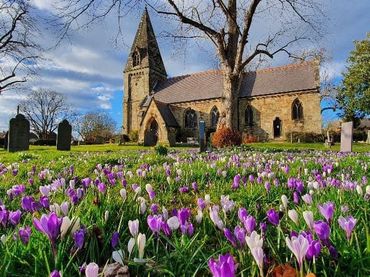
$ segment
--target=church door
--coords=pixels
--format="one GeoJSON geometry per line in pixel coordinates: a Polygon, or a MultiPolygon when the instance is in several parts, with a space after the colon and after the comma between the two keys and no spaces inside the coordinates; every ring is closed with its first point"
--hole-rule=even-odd
{"type": "Polygon", "coordinates": [[[145,130],[144,145],[147,146],[154,146],[157,144],[158,138],[158,124],[156,120],[154,118],[148,126],[146,132],[145,130]]]}
{"type": "Polygon", "coordinates": [[[273,122],[273,126],[274,138],[279,138],[281,135],[281,119],[280,121],[279,117],[276,117],[274,121],[273,122]]]}

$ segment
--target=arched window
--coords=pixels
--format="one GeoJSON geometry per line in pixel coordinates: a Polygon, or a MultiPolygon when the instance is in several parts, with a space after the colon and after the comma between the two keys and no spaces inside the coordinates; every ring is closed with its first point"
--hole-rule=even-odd
{"type": "Polygon", "coordinates": [[[252,127],[254,122],[253,121],[253,110],[252,106],[248,105],[246,108],[245,113],[245,125],[251,127],[252,127]]]}
{"type": "Polygon", "coordinates": [[[219,117],[219,112],[216,106],[214,106],[211,111],[211,128],[216,128],[218,123],[219,117]]]}
{"type": "Polygon", "coordinates": [[[189,109],[185,111],[185,128],[189,128],[193,129],[197,127],[197,116],[195,111],[191,109],[189,109]]]}
{"type": "Polygon", "coordinates": [[[138,50],[134,50],[136,51],[134,52],[132,57],[133,61],[133,65],[134,67],[140,65],[140,54],[138,50]]]}
{"type": "Polygon", "coordinates": [[[295,120],[303,120],[303,107],[301,103],[298,99],[295,99],[292,104],[292,119],[295,120]]]}

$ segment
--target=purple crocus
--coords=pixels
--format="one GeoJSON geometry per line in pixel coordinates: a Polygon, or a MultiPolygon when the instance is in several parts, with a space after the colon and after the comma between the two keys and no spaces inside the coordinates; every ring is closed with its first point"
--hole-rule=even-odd
{"type": "Polygon", "coordinates": [[[267,215],[268,221],[272,224],[276,226],[279,224],[279,214],[273,209],[269,209],[271,210],[267,211],[267,215]]]}
{"type": "Polygon", "coordinates": [[[182,193],[188,193],[189,191],[189,187],[187,186],[183,186],[179,188],[179,192],[182,193]]]}
{"type": "Polygon", "coordinates": [[[74,240],[75,244],[75,245],[78,249],[82,249],[84,244],[85,238],[85,230],[83,229],[79,229],[81,230],[77,230],[73,235],[74,240]]]}
{"type": "Polygon", "coordinates": [[[331,202],[327,202],[323,204],[318,206],[319,210],[321,214],[326,220],[329,224],[333,216],[334,212],[334,204],[331,202]]]}
{"type": "Polygon", "coordinates": [[[241,222],[244,223],[245,219],[247,218],[248,214],[247,210],[245,208],[241,207],[240,209],[239,207],[238,213],[238,217],[241,222]]]}
{"type": "Polygon", "coordinates": [[[239,186],[241,178],[240,174],[236,174],[238,175],[235,175],[233,180],[232,189],[236,189],[240,187],[239,186]]]}
{"type": "Polygon", "coordinates": [[[198,191],[198,186],[197,182],[193,182],[192,185],[193,190],[196,192],[198,191]]]}
{"type": "Polygon", "coordinates": [[[316,221],[314,224],[314,228],[315,232],[319,238],[321,240],[325,242],[326,241],[327,241],[330,235],[330,227],[326,222],[319,220],[321,221],[316,221]]]}
{"type": "Polygon", "coordinates": [[[250,215],[248,215],[244,221],[243,223],[247,233],[250,234],[255,230],[256,225],[256,221],[254,217],[250,215]]]}
{"type": "Polygon", "coordinates": [[[31,232],[31,228],[28,226],[20,228],[19,227],[18,235],[19,233],[19,237],[23,244],[28,244],[30,238],[31,232]]]}
{"type": "Polygon", "coordinates": [[[50,277],[61,277],[61,275],[59,271],[58,270],[54,270],[54,271],[50,273],[50,277]]]}
{"type": "Polygon", "coordinates": [[[152,231],[154,233],[159,233],[161,229],[162,224],[162,217],[159,215],[149,215],[147,219],[147,222],[149,227],[152,231]]]}
{"type": "Polygon", "coordinates": [[[33,219],[33,223],[36,229],[41,232],[45,234],[48,237],[52,244],[53,244],[57,241],[56,240],[60,233],[60,228],[62,223],[62,219],[58,218],[58,216],[53,212],[48,215],[44,214],[42,215],[40,221],[36,218],[33,219]]]}
{"type": "Polygon", "coordinates": [[[231,277],[235,276],[236,268],[237,268],[234,261],[233,257],[228,253],[224,254],[226,255],[220,255],[217,261],[212,258],[208,261],[208,265],[213,276],[216,277],[231,277]]]}
{"type": "Polygon", "coordinates": [[[112,248],[116,248],[119,243],[119,233],[117,232],[115,232],[112,234],[111,243],[112,248]]]}
{"type": "Polygon", "coordinates": [[[351,237],[352,232],[356,224],[357,220],[351,216],[345,217],[341,216],[338,218],[338,222],[340,226],[346,233],[347,240],[349,240],[351,237]]]}
{"type": "Polygon", "coordinates": [[[198,198],[197,200],[197,204],[200,210],[202,210],[206,207],[206,203],[204,199],[202,198],[198,198]]]}
{"type": "Polygon", "coordinates": [[[228,228],[224,228],[224,234],[226,238],[231,244],[234,247],[238,246],[237,245],[236,237],[234,235],[228,228]]]}
{"type": "Polygon", "coordinates": [[[9,212],[8,219],[9,222],[14,226],[18,225],[20,221],[21,215],[21,211],[19,210],[15,211],[13,211],[9,212]]]}
{"type": "Polygon", "coordinates": [[[187,208],[183,208],[178,211],[178,216],[177,214],[180,224],[181,225],[185,225],[186,221],[187,222],[191,215],[190,211],[191,210],[187,208]]]}
{"type": "Polygon", "coordinates": [[[234,230],[234,234],[240,245],[243,246],[245,243],[246,230],[243,228],[239,226],[236,226],[234,230]]]}
{"type": "Polygon", "coordinates": [[[316,240],[312,240],[309,245],[309,246],[307,250],[306,257],[307,260],[311,260],[314,257],[318,257],[321,251],[321,246],[320,242],[316,240]]]}

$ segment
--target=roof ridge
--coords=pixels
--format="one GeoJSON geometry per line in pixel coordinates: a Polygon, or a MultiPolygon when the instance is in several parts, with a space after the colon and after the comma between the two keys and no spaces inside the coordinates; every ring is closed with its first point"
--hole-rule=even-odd
{"type": "Polygon", "coordinates": [[[315,61],[313,60],[308,60],[310,61],[305,61],[298,63],[294,63],[278,66],[274,67],[270,67],[262,69],[257,70],[254,72],[267,72],[283,70],[287,69],[300,67],[308,65],[311,65],[315,63],[315,61]]]}
{"type": "Polygon", "coordinates": [[[206,70],[197,72],[191,73],[180,75],[175,76],[167,78],[167,80],[169,80],[183,77],[190,76],[199,75],[215,72],[219,72],[222,70],[218,69],[210,69],[206,70]]]}

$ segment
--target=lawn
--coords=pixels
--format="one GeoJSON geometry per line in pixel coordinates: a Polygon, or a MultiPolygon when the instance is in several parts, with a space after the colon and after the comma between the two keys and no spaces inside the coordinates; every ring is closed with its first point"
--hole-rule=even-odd
{"type": "Polygon", "coordinates": [[[19,153],[0,152],[0,276],[47,276],[55,270],[64,276],[94,276],[94,269],[105,274],[108,270],[129,271],[131,276],[277,276],[277,272],[303,276],[313,272],[317,276],[370,276],[370,211],[369,207],[370,191],[370,155],[366,145],[355,145],[355,151],[363,152],[346,154],[333,151],[318,151],[324,146],[317,144],[290,144],[268,143],[201,154],[197,150],[182,147],[169,149],[168,155],[158,155],[149,147],[108,145],[76,146],[69,152],[60,152],[51,147],[31,147],[30,151],[19,153]],[[222,268],[224,273],[217,275],[222,268]]]}

